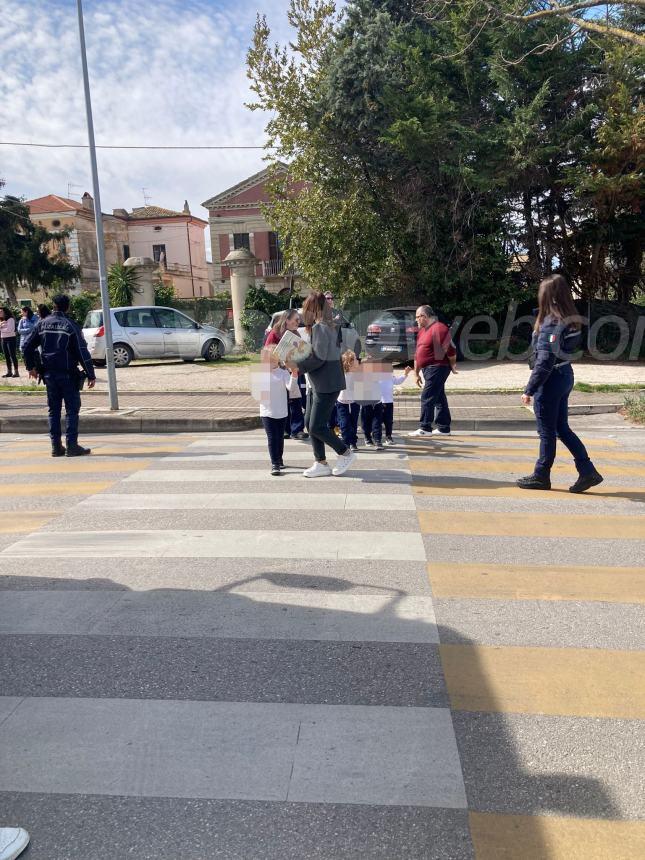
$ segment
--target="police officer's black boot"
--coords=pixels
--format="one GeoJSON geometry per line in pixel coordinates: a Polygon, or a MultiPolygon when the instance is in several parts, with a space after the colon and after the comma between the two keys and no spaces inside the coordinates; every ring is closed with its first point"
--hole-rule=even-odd
{"type": "Polygon", "coordinates": [[[68,457],[75,457],[87,455],[91,454],[91,449],[83,447],[75,443],[74,445],[68,444],[66,455],[68,457]]]}
{"type": "Polygon", "coordinates": [[[58,457],[65,456],[66,452],[66,448],[62,444],[60,441],[52,443],[52,447],[51,456],[54,457],[58,457]]]}
{"type": "Polygon", "coordinates": [[[602,483],[603,477],[595,469],[592,473],[584,475],[580,475],[573,485],[569,487],[569,492],[577,494],[582,493],[592,487],[602,483]]]}
{"type": "Polygon", "coordinates": [[[534,473],[532,474],[521,478],[516,481],[516,485],[522,489],[535,490],[551,490],[551,485],[550,478],[541,476],[534,473]]]}

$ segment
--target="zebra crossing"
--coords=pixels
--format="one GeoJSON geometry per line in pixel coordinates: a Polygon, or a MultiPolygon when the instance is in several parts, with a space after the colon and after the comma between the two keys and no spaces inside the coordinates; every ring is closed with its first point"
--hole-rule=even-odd
{"type": "Polygon", "coordinates": [[[0,809],[5,822],[24,825],[33,835],[27,858],[62,858],[351,858],[634,860],[645,855],[642,724],[645,712],[642,607],[645,595],[642,441],[639,435],[594,436],[588,442],[609,481],[582,498],[563,492],[570,471],[563,467],[553,493],[516,494],[513,482],[535,450],[532,434],[457,434],[446,440],[403,440],[386,452],[363,451],[347,477],[304,480],[300,471],[312,460],[308,445],[286,442],[286,475],[270,477],[263,433],[96,437],[86,461],[51,461],[46,443],[29,437],[1,437],[0,534],[0,809]]]}

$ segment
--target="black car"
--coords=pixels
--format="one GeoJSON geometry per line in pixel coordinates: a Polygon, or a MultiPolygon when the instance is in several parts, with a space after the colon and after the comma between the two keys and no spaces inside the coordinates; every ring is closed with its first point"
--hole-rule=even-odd
{"type": "Polygon", "coordinates": [[[368,356],[382,358],[393,361],[406,362],[414,359],[418,329],[415,318],[416,306],[391,308],[378,312],[377,318],[368,326],[365,341],[365,350],[368,356]]]}

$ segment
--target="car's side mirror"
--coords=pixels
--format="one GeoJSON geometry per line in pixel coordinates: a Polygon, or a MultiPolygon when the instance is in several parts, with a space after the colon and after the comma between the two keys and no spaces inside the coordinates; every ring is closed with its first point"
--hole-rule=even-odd
{"type": "Polygon", "coordinates": [[[198,330],[199,329],[201,328],[200,324],[199,324],[195,322],[193,325],[194,325],[194,329],[198,330]]]}

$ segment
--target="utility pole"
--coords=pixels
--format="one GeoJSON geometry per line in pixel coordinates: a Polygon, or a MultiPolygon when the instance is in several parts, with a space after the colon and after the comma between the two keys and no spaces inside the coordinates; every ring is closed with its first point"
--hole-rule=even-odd
{"type": "Polygon", "coordinates": [[[106,364],[110,410],[117,411],[119,407],[115,371],[111,320],[106,268],[103,227],[93,122],[84,29],[82,0],[77,0],[80,49],[82,65],[87,124],[94,198],[94,207],[101,299],[106,355],[106,364]]]}

